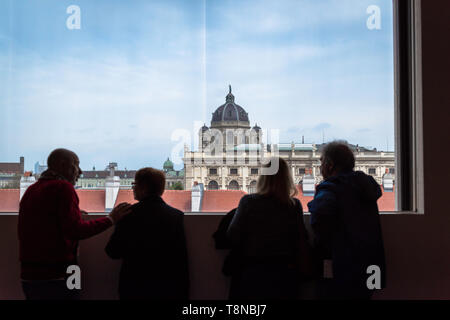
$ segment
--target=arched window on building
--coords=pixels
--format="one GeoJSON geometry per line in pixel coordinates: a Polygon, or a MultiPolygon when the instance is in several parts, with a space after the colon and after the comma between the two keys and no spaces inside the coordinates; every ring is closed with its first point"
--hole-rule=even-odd
{"type": "Polygon", "coordinates": [[[236,180],[232,180],[229,184],[228,186],[228,190],[240,190],[238,182],[236,180]]]}
{"type": "Polygon", "coordinates": [[[213,180],[209,182],[208,186],[208,190],[218,190],[219,188],[219,186],[217,182],[213,180]]]}
{"type": "Polygon", "coordinates": [[[257,183],[254,179],[253,182],[252,180],[249,186],[248,191],[249,194],[256,193],[256,187],[257,183]]]}

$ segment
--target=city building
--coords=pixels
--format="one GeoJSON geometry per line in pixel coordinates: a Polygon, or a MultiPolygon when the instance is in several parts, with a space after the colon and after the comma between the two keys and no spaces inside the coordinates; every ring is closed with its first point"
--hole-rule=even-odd
{"type": "Polygon", "coordinates": [[[174,165],[172,161],[168,158],[167,159],[163,165],[163,170],[165,174],[166,180],[166,189],[184,189],[184,168],[181,170],[174,170],[174,165]]]}
{"type": "MultiPolygon", "coordinates": [[[[116,170],[118,166],[117,163],[112,162],[103,170],[96,170],[94,166],[92,170],[83,170],[83,172],[77,181],[76,188],[89,189],[98,189],[105,188],[106,181],[108,177],[117,177],[121,189],[131,189],[137,170],[116,170]]],[[[166,189],[172,189],[177,185],[183,189],[184,189],[184,170],[175,170],[172,162],[169,158],[163,163],[163,168],[166,178],[166,189]]]]}
{"type": "Polygon", "coordinates": [[[125,167],[125,170],[116,170],[117,166],[117,163],[110,163],[104,170],[96,170],[94,166],[92,170],[83,170],[83,172],[80,176],[75,187],[85,189],[98,189],[105,188],[106,179],[110,176],[114,177],[118,177],[120,181],[120,188],[131,189],[132,183],[134,180],[136,170],[127,170],[125,167]]]}
{"type": "Polygon", "coordinates": [[[0,163],[0,189],[10,189],[19,188],[21,178],[24,173],[24,158],[23,155],[18,163],[0,163]]]}
{"type": "Polygon", "coordinates": [[[44,164],[45,165],[42,165],[38,162],[36,162],[34,168],[34,175],[38,176],[44,172],[44,171],[48,169],[48,166],[44,164]]]}
{"type": "MultiPolygon", "coordinates": [[[[191,151],[186,145],[184,152],[185,189],[190,190],[196,182],[203,184],[207,190],[240,190],[251,193],[255,192],[257,179],[260,174],[261,159],[267,159],[278,154],[282,158],[286,160],[291,168],[295,183],[301,185],[305,193],[314,193],[314,188],[322,179],[320,171],[320,160],[321,152],[325,144],[305,143],[303,137],[301,142],[270,144],[264,143],[263,130],[256,124],[251,128],[248,114],[245,109],[236,103],[230,87],[224,104],[218,107],[212,115],[210,128],[205,125],[199,130],[199,143],[197,151],[191,151]]],[[[356,145],[349,144],[355,155],[355,170],[359,170],[373,176],[379,184],[390,186],[386,191],[392,191],[395,180],[395,152],[379,151],[356,145]]]]}

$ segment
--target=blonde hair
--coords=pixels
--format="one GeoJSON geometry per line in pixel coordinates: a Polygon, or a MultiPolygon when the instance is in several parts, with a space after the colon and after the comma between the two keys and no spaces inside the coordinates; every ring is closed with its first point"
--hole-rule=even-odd
{"type": "Polygon", "coordinates": [[[294,183],[290,168],[285,160],[281,158],[277,157],[273,157],[268,164],[263,167],[269,168],[273,161],[278,161],[279,167],[276,173],[272,175],[260,175],[257,182],[257,193],[263,195],[268,195],[273,196],[279,200],[284,203],[294,204],[294,200],[292,198],[298,194],[298,191],[294,183]]]}

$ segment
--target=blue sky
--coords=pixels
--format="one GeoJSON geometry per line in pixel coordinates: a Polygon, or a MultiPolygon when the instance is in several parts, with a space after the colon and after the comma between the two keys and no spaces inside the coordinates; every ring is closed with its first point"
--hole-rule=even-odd
{"type": "Polygon", "coordinates": [[[217,0],[198,1],[42,0],[9,0],[0,2],[0,162],[16,162],[23,154],[27,169],[32,169],[36,161],[44,162],[49,152],[55,147],[66,147],[79,153],[82,169],[103,168],[111,161],[118,162],[119,168],[160,167],[177,143],[170,138],[176,129],[188,130],[193,134],[194,121],[210,123],[212,112],[223,103],[230,83],[238,104],[248,112],[252,127],[256,123],[265,129],[280,129],[280,142],[302,141],[319,143],[340,137],[356,144],[392,150],[394,141],[393,54],[392,7],[390,0],[275,0],[271,1],[217,0]],[[368,17],[366,10],[369,5],[378,5],[381,10],[381,30],[369,30],[365,24],[368,17]],[[74,4],[81,9],[81,30],[70,30],[66,27],[67,7],[74,4]]]}

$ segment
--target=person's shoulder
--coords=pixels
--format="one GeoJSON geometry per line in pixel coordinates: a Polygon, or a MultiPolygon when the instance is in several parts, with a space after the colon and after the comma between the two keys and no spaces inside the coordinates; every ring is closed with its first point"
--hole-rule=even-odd
{"type": "Polygon", "coordinates": [[[240,199],[239,204],[240,207],[244,206],[251,205],[251,204],[261,200],[262,198],[262,196],[256,193],[252,194],[249,194],[245,195],[240,199]]]}
{"type": "Polygon", "coordinates": [[[175,208],[168,204],[164,202],[163,206],[163,210],[168,214],[176,218],[182,217],[184,216],[184,212],[176,208],[175,208]]]}
{"type": "Polygon", "coordinates": [[[317,192],[322,191],[335,191],[338,185],[338,181],[336,177],[332,177],[322,181],[318,186],[317,184],[316,190],[317,192]]]}
{"type": "Polygon", "coordinates": [[[250,202],[260,200],[264,198],[265,197],[257,193],[252,193],[254,194],[250,194],[244,195],[241,199],[241,201],[250,202]]]}
{"type": "Polygon", "coordinates": [[[47,188],[53,189],[65,194],[71,194],[76,193],[74,186],[69,182],[65,180],[60,179],[56,179],[54,180],[43,180],[42,183],[46,185],[47,188]]]}

